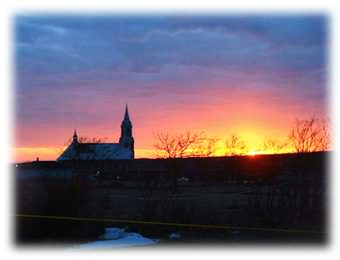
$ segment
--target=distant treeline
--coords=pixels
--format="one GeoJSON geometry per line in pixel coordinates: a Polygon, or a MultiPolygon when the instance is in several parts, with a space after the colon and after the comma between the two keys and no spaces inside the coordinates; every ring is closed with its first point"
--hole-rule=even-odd
{"type": "Polygon", "coordinates": [[[157,179],[161,182],[173,181],[183,177],[193,181],[252,181],[256,182],[269,181],[274,178],[283,178],[297,174],[302,175],[308,174],[309,177],[317,178],[324,178],[325,169],[329,152],[315,152],[313,153],[285,154],[246,156],[222,157],[196,158],[149,159],[121,160],[101,160],[81,161],[76,160],[64,162],[45,161],[18,164],[16,168],[17,172],[21,177],[33,172],[37,175],[40,171],[40,177],[44,177],[44,173],[48,176],[56,177],[84,176],[89,176],[96,180],[131,181],[146,181],[150,179],[157,179]]]}

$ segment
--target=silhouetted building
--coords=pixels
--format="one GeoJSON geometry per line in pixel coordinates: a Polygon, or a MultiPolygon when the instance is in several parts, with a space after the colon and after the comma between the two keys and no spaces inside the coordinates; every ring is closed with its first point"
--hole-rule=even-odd
{"type": "Polygon", "coordinates": [[[128,108],[126,104],[124,118],[121,124],[121,135],[118,143],[82,143],[78,142],[78,138],[76,130],[74,131],[73,138],[72,142],[66,150],[58,157],[57,161],[82,160],[105,160],[128,159],[134,159],[134,139],[132,133],[132,124],[129,117],[128,108]]]}

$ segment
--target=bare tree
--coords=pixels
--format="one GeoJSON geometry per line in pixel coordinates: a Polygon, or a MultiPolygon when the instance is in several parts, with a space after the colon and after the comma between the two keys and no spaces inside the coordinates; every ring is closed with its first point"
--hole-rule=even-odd
{"type": "Polygon", "coordinates": [[[264,142],[263,142],[261,150],[268,151],[275,154],[275,153],[279,153],[283,151],[284,149],[288,147],[289,143],[289,141],[288,140],[284,141],[281,141],[277,139],[273,139],[265,138],[264,142]]]}
{"type": "Polygon", "coordinates": [[[166,133],[158,133],[154,134],[157,142],[153,146],[157,149],[156,156],[162,158],[178,158],[193,157],[212,156],[216,148],[217,138],[208,138],[205,133],[206,132],[194,133],[189,131],[185,131],[185,132],[173,135],[166,133]]]}
{"type": "MultiPolygon", "coordinates": [[[[83,144],[81,143],[97,144],[102,143],[107,140],[107,137],[103,137],[99,138],[93,137],[82,136],[78,137],[78,143],[83,144]]],[[[64,144],[64,147],[61,147],[57,149],[58,154],[60,155],[64,153],[64,152],[69,146],[73,141],[73,138],[69,138],[64,144]]]]}
{"type": "Polygon", "coordinates": [[[219,141],[219,139],[215,137],[211,137],[213,138],[207,138],[206,141],[205,149],[203,153],[206,157],[210,157],[215,155],[218,141],[219,141]]]}
{"type": "Polygon", "coordinates": [[[217,146],[217,141],[218,143],[219,139],[215,137],[207,137],[204,132],[201,140],[193,145],[191,149],[191,155],[195,157],[211,157],[215,155],[217,146]]]}
{"type": "Polygon", "coordinates": [[[156,133],[154,135],[157,140],[157,143],[154,144],[154,146],[157,150],[156,154],[154,154],[158,157],[175,158],[176,156],[176,143],[175,138],[168,133],[156,133]]]}
{"type": "Polygon", "coordinates": [[[320,133],[318,141],[319,145],[319,150],[323,151],[327,151],[331,149],[331,142],[330,123],[328,117],[327,119],[323,119],[319,120],[320,122],[320,133]]]}
{"type": "Polygon", "coordinates": [[[327,120],[321,120],[314,117],[308,120],[302,120],[296,119],[295,123],[289,135],[290,144],[296,152],[308,152],[321,151],[325,151],[330,149],[330,143],[329,126],[327,120]]]}
{"type": "MultiPolygon", "coordinates": [[[[94,137],[81,136],[77,138],[79,144],[80,143],[89,143],[93,144],[98,143],[102,143],[107,140],[107,137],[102,137],[98,138],[94,137]]],[[[69,138],[64,144],[65,146],[69,146],[73,141],[73,138],[69,138]]]]}
{"type": "Polygon", "coordinates": [[[245,143],[241,138],[241,137],[235,134],[231,134],[227,139],[225,145],[225,155],[230,156],[239,155],[243,155],[247,153],[248,151],[248,149],[245,143]]]}

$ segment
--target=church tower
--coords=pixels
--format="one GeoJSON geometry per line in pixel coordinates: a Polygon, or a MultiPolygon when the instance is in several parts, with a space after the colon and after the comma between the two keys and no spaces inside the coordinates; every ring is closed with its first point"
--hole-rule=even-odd
{"type": "Polygon", "coordinates": [[[128,108],[126,104],[125,111],[125,113],[124,118],[121,125],[121,136],[119,140],[119,142],[123,147],[128,148],[132,151],[132,160],[134,157],[134,139],[132,135],[132,124],[129,118],[128,108]]]}

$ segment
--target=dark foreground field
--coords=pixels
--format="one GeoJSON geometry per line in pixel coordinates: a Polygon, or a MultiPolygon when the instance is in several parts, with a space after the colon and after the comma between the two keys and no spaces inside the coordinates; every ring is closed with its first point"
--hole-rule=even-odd
{"type": "Polygon", "coordinates": [[[323,245],[327,240],[326,168],[328,153],[312,153],[311,154],[262,156],[207,159],[155,160],[138,160],[127,162],[90,162],[85,163],[74,162],[70,165],[63,165],[53,162],[22,164],[16,167],[16,180],[15,185],[16,209],[14,225],[15,241],[18,245],[73,245],[93,240],[101,236],[105,227],[121,227],[132,232],[137,232],[147,237],[160,239],[160,245],[170,245],[205,244],[209,245],[248,244],[316,244],[323,245]],[[176,233],[175,237],[168,235],[176,233]]]}

